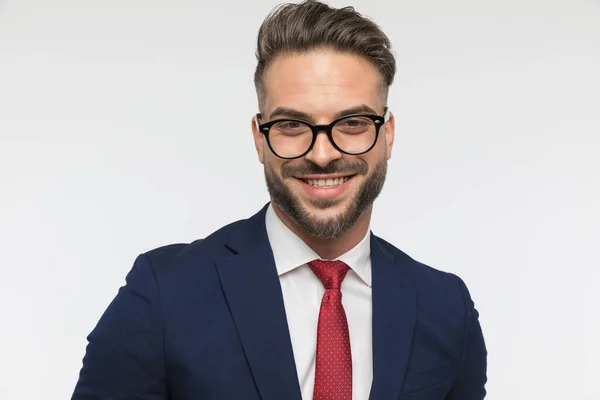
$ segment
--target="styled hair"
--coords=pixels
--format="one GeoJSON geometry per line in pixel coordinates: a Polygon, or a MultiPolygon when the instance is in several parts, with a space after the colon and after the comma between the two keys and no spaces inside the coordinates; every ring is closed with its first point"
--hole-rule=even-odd
{"type": "Polygon", "coordinates": [[[380,72],[382,80],[382,94],[385,102],[396,71],[396,65],[390,40],[374,22],[363,16],[350,6],[337,9],[316,0],[307,0],[297,4],[289,3],[283,4],[273,9],[263,22],[258,33],[256,56],[257,62],[254,79],[259,105],[262,110],[264,98],[263,78],[266,70],[276,57],[282,54],[305,53],[312,50],[327,49],[361,56],[373,64],[380,72]]]}

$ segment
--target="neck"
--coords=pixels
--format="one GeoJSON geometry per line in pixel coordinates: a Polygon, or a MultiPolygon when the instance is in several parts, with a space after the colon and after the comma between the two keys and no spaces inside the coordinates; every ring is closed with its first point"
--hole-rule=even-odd
{"type": "Polygon", "coordinates": [[[274,211],[284,224],[301,239],[323,259],[328,260],[334,259],[345,253],[357,245],[364,237],[368,232],[372,211],[372,205],[367,208],[359,218],[351,229],[340,237],[333,239],[321,239],[310,236],[273,203],[272,203],[274,211]]]}

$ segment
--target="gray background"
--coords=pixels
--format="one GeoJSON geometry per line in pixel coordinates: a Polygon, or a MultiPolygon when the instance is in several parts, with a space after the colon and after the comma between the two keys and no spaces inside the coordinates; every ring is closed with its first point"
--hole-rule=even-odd
{"type": "MultiPolygon", "coordinates": [[[[252,80],[256,32],[263,18],[276,2],[234,0],[229,2],[112,0],[4,0],[0,6],[0,399],[67,399],[73,391],[88,335],[123,281],[137,254],[158,246],[203,237],[228,222],[254,214],[268,199],[261,168],[253,149],[249,118],[257,111],[252,80]]],[[[600,160],[600,2],[575,0],[433,1],[356,0],[353,5],[380,24],[393,41],[400,68],[388,104],[397,117],[397,136],[386,187],[374,210],[373,230],[422,262],[459,274],[467,283],[478,307],[489,351],[489,399],[599,399],[600,269],[600,160]]]]}

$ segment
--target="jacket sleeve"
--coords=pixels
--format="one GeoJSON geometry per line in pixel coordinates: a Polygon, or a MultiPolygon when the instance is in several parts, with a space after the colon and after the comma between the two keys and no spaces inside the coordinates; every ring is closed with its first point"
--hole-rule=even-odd
{"type": "Polygon", "coordinates": [[[481,400],[485,398],[486,394],[485,385],[487,381],[487,351],[481,327],[479,321],[479,313],[475,308],[469,292],[465,284],[460,278],[456,277],[459,283],[464,299],[466,316],[462,358],[459,373],[451,391],[447,396],[447,400],[481,400]]]}
{"type": "Polygon", "coordinates": [[[72,399],[76,400],[127,399],[163,400],[168,398],[166,383],[162,325],[162,319],[155,273],[146,255],[139,255],[126,279],[126,285],[122,287],[101,318],[94,330],[90,333],[81,371],[72,399]]]}

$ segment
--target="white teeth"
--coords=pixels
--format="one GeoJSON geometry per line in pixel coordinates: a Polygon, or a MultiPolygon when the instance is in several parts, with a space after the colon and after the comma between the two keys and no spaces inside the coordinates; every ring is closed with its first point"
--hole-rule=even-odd
{"type": "Polygon", "coordinates": [[[310,185],[320,187],[324,187],[335,186],[343,183],[348,181],[351,178],[348,176],[344,177],[332,179],[330,178],[328,179],[303,179],[304,182],[310,185]]]}

